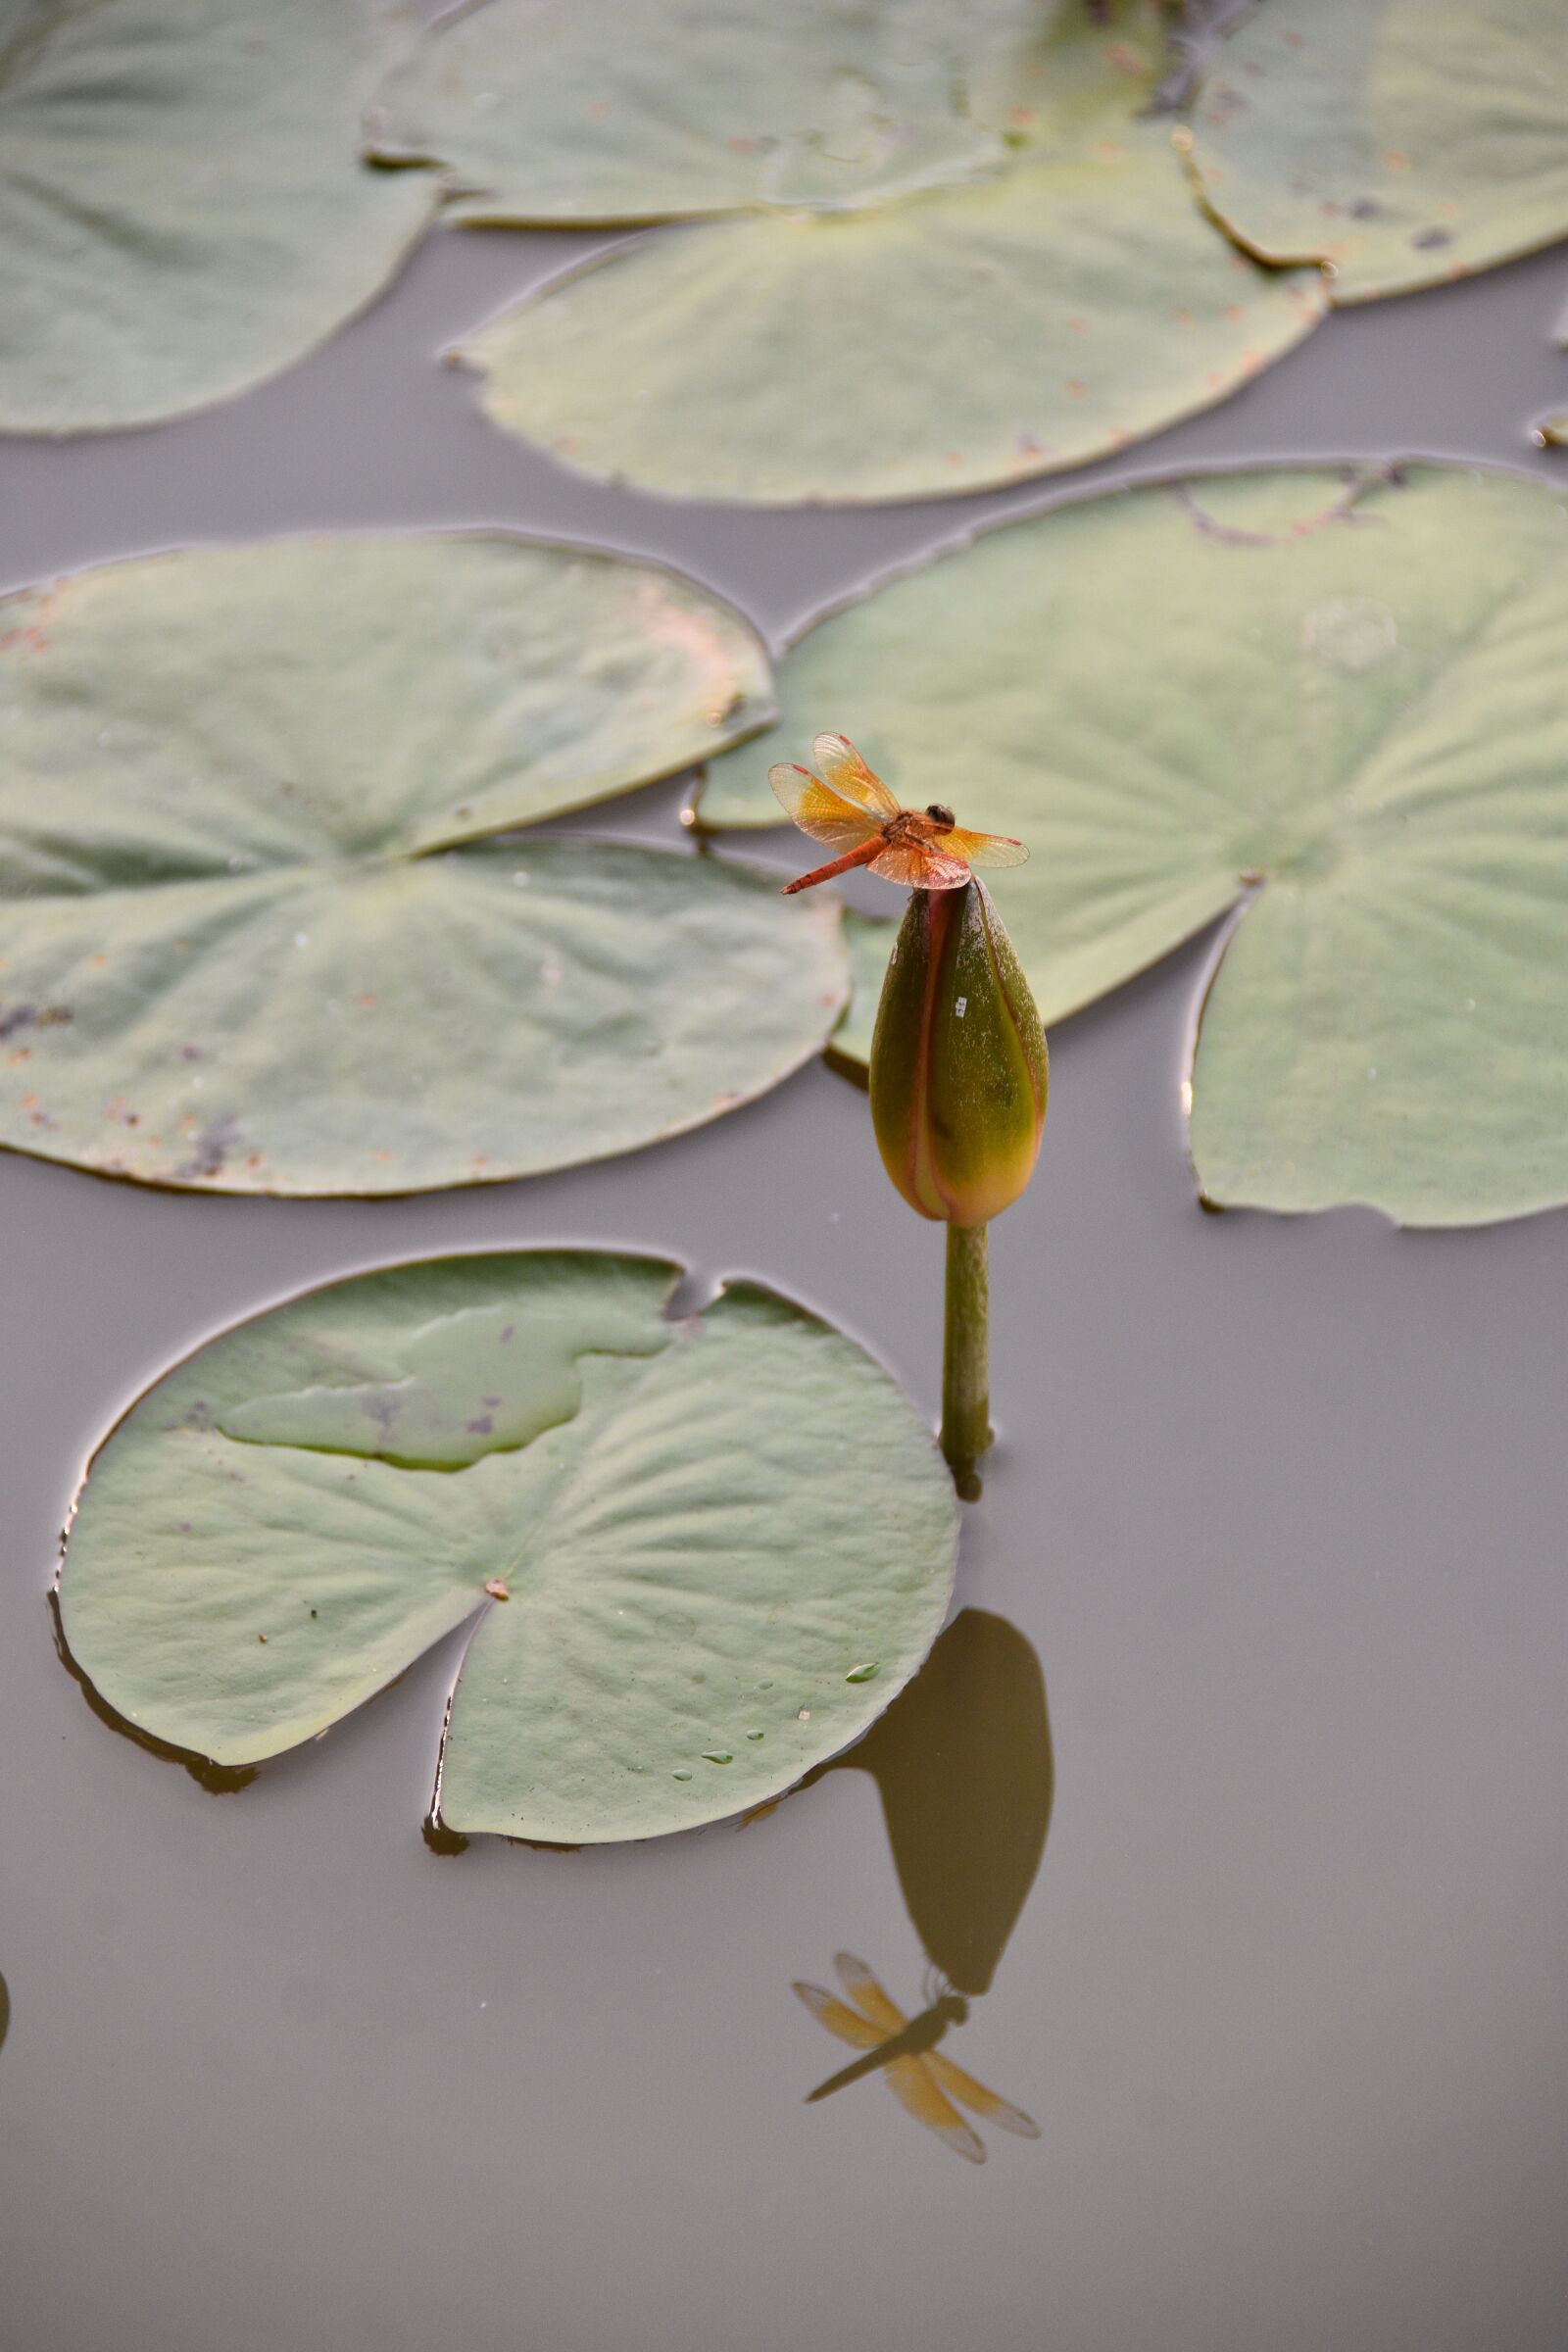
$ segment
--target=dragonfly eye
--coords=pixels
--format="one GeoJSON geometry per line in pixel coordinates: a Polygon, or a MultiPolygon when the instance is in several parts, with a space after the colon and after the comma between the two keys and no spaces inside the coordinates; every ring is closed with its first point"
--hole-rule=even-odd
{"type": "Polygon", "coordinates": [[[952,829],[956,824],[954,810],[941,804],[929,804],[924,813],[934,822],[948,829],[952,829]]]}

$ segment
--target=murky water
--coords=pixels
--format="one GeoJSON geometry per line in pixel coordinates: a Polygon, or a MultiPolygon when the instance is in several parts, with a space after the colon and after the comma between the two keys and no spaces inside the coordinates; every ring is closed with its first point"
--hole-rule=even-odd
{"type": "MultiPolygon", "coordinates": [[[[7,2352],[943,2352],[956,2342],[1071,2352],[1556,2351],[1563,2310],[1565,1594],[1562,1333],[1568,1216],[1464,1235],[1400,1236],[1362,1211],[1295,1222],[1199,1213],[1181,1154],[1175,1084],[1201,945],[1057,1032],[1042,1175],[994,1234],[995,1379],[1005,1438],[966,1527],[957,1617],[932,1666],[864,1747],[754,1823],[631,1850],[434,1852],[418,1829],[453,1654],[435,1656],[329,1740],[221,1795],[108,1729],[54,1658],[47,1602],[56,1533],[90,1445],[139,1385],[214,1329],[290,1292],[371,1263],[455,1249],[560,1241],[659,1248],[707,1275],[751,1272],[838,1317],[934,1407],[942,1238],[904,1211],[875,1159],[862,1097],[818,1065],[752,1109],[644,1155],[517,1187],[368,1205],[171,1198],[0,1155],[7,1372],[0,1479],[0,1718],[6,1725],[0,2079],[0,2342],[7,2352]],[[940,2048],[1041,2126],[1035,2141],[979,2123],[986,2165],[961,2164],[871,2079],[806,2095],[854,2060],[793,1994],[846,1947],[928,2021],[943,1977],[970,1999],[940,2048]]],[[[774,631],[979,515],[1028,509],[1086,482],[881,514],[755,514],[685,509],[576,483],[488,431],[428,353],[568,250],[568,240],[438,239],[391,301],[316,361],[247,401],[170,429],[66,448],[0,444],[0,573],[9,583],[122,551],[306,526],[500,522],[662,554],[719,586],[774,631]]],[[[1442,452],[1561,470],[1523,437],[1568,374],[1546,338],[1565,271],[1561,251],[1448,291],[1340,318],[1239,400],[1143,449],[1104,479],[1229,458],[1442,452]]],[[[658,788],[593,821],[668,841],[679,789],[658,788]]]]}

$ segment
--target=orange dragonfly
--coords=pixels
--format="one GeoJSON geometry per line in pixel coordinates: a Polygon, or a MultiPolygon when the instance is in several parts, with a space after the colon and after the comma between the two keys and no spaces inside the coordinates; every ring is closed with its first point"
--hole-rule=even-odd
{"type": "Polygon", "coordinates": [[[796,1980],[792,1988],[823,2026],[865,2054],[808,2095],[815,2101],[869,2073],[880,2071],[886,2083],[906,2110],[955,2152],[977,2164],[986,2160],[985,2144],[959,2114],[956,2102],[1004,2130],[1026,2138],[1039,2138],[1041,2130],[1031,2118],[993,2092],[934,2048],[950,2027],[966,2021],[970,2005],[962,1995],[947,1990],[912,2021],[896,2005],[864,1962],[845,1951],[835,1955],[835,1969],[855,2007],[818,1986],[796,1980]]]}
{"type": "Polygon", "coordinates": [[[787,762],[769,769],[769,784],[788,814],[808,837],[838,853],[831,860],[784,886],[783,895],[791,895],[862,865],[880,877],[914,889],[952,889],[967,883],[972,867],[1005,867],[1023,862],[1029,853],[1021,841],[958,827],[952,808],[934,802],[922,811],[905,809],[843,735],[825,734],[816,737],[811,753],[820,773],[787,762]]]}

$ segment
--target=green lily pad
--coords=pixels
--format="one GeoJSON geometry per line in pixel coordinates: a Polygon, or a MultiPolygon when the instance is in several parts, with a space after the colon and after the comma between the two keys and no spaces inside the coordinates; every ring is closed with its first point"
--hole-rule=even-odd
{"type": "Polygon", "coordinates": [[[1276,262],[1321,261],[1333,270],[1333,300],[1347,304],[1436,284],[1549,244],[1568,233],[1568,49],[1561,0],[1450,0],[1436,14],[1428,0],[1267,0],[1231,39],[1200,91],[1194,116],[1193,164],[1205,203],[1248,251],[1276,262]]]}
{"type": "Polygon", "coordinates": [[[1089,34],[1076,8],[1077,43],[1060,42],[1061,103],[1037,105],[1011,167],[978,184],[934,188],[862,210],[776,212],[655,232],[543,287],[460,347],[457,356],[481,373],[483,409],[500,426],[542,444],[575,469],[666,493],[765,503],[896,500],[965,490],[1081,465],[1221,400],[1311,330],[1326,307],[1320,270],[1267,271],[1229,245],[1190,201],[1165,124],[1135,119],[1152,94],[1163,54],[1156,10],[1133,11],[1120,38],[1089,34]]]}
{"type": "Polygon", "coordinates": [[[314,1738],[371,1696],[449,1632],[472,1622],[442,1749],[436,1812],[443,1827],[572,1843],[646,1837],[704,1823],[771,1797],[861,1733],[910,1678],[941,1627],[955,1571],[957,1505],[930,1436],[895,1385],[861,1350],[817,1318],[758,1285],[737,1284],[701,1313],[672,1321],[665,1311],[680,1269],[662,1260],[558,1251],[494,1253],[415,1263],[341,1282],[251,1320],[204,1347],[141,1396],[96,1454],[71,1529],[58,1598],[69,1654],[98,1695],[140,1733],[228,1766],[252,1764],[314,1738]]]}
{"type": "Polygon", "coordinates": [[[109,429],[176,415],[227,397],[287,367],[368,304],[397,269],[433,215],[438,192],[429,173],[372,172],[356,158],[358,117],[389,56],[394,13],[365,0],[9,0],[0,13],[0,431],[57,433],[109,429]]]}
{"type": "Polygon", "coordinates": [[[987,0],[960,12],[939,0],[879,0],[849,10],[841,0],[795,0],[787,13],[763,0],[731,0],[721,13],[700,0],[484,0],[437,21],[418,49],[387,78],[371,116],[371,154],[384,161],[438,161],[449,167],[456,188],[451,217],[471,221],[534,223],[647,220],[778,204],[855,205],[917,186],[965,179],[998,168],[1008,155],[1003,124],[978,117],[976,97],[1025,96],[1024,69],[1060,34],[1042,23],[1038,0],[987,0]]]}
{"type": "Polygon", "coordinates": [[[476,839],[673,769],[756,725],[768,709],[766,661],[747,627],[710,596],[655,568],[495,537],[384,538],[215,550],[108,566],[0,604],[0,884],[7,928],[0,973],[0,1143],[160,1184],[278,1193],[389,1192],[506,1177],[623,1151],[690,1126],[766,1089],[822,1045],[847,995],[846,957],[832,907],[800,929],[768,877],[701,858],[594,841],[476,839]]]}
{"type": "Polygon", "coordinates": [[[1560,1001],[1568,955],[1568,724],[1560,685],[1568,634],[1568,495],[1511,475],[1420,466],[1359,485],[1320,471],[1239,474],[1116,494],[996,531],[824,620],[789,654],[780,675],[786,718],[774,739],[714,762],[698,812],[709,828],[776,822],[765,778],[772,758],[802,758],[817,729],[845,729],[906,804],[951,801],[962,822],[1025,838],[1031,861],[989,880],[1047,1020],[1059,1018],[1145,968],[1229,910],[1237,914],[1204,998],[1190,1080],[1192,1152],[1209,1200],[1295,1210],[1366,1200],[1410,1225],[1464,1224],[1519,1215],[1568,1200],[1568,1036],[1560,1001]]]}

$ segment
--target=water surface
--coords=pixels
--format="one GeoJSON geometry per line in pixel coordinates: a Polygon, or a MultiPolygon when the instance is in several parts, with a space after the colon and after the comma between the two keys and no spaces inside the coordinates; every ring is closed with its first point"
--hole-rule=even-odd
{"type": "MultiPolygon", "coordinates": [[[[661,1250],[709,1278],[752,1273],[844,1321],[934,1410],[942,1242],[895,1200],[872,1150],[863,1097],[818,1065],[751,1109],[639,1157],[515,1186],[374,1204],[174,1198],[0,1154],[7,1381],[0,1432],[0,1718],[7,1727],[0,1945],[11,2022],[0,2059],[0,2334],[9,2352],[935,2352],[976,2341],[1005,2352],[1556,2352],[1564,2309],[1564,1652],[1562,1333],[1568,1216],[1417,1238],[1357,1210],[1303,1221],[1200,1214],[1181,1150],[1176,1082],[1202,944],[1057,1032],[1041,1178],[995,1231],[995,1378],[1004,1439],[966,1531],[953,1650],[867,1747],[755,1822],[639,1848],[556,1855],[480,1839],[454,1855],[420,1838],[452,1646],[322,1742],[220,1795],[99,1721],[54,1657],[47,1600],[58,1531],[90,1446],[140,1385],[218,1327],[310,1284],[415,1253],[560,1242],[661,1250]],[[846,2057],[790,1992],[858,1952],[912,2014],[935,1968],[974,1997],[943,2047],[1041,2124],[1037,2143],[985,2130],[986,2165],[957,2163],[870,2080],[806,2103],[846,2057]]],[[[428,360],[572,243],[491,235],[435,239],[389,303],[278,384],[178,426],[77,445],[0,444],[0,573],[7,582],[151,546],[306,527],[505,523],[664,555],[725,590],[773,632],[979,517],[1028,510],[1091,478],[886,513],[761,514],[679,507],[576,482],[481,424],[463,380],[428,360]]],[[[1561,250],[1450,290],[1340,317],[1244,395],[1093,478],[1244,458],[1453,453],[1562,473],[1523,431],[1568,377],[1546,337],[1565,274],[1561,250]]],[[[643,839],[674,839],[679,787],[660,787],[591,820],[643,839]]]]}

